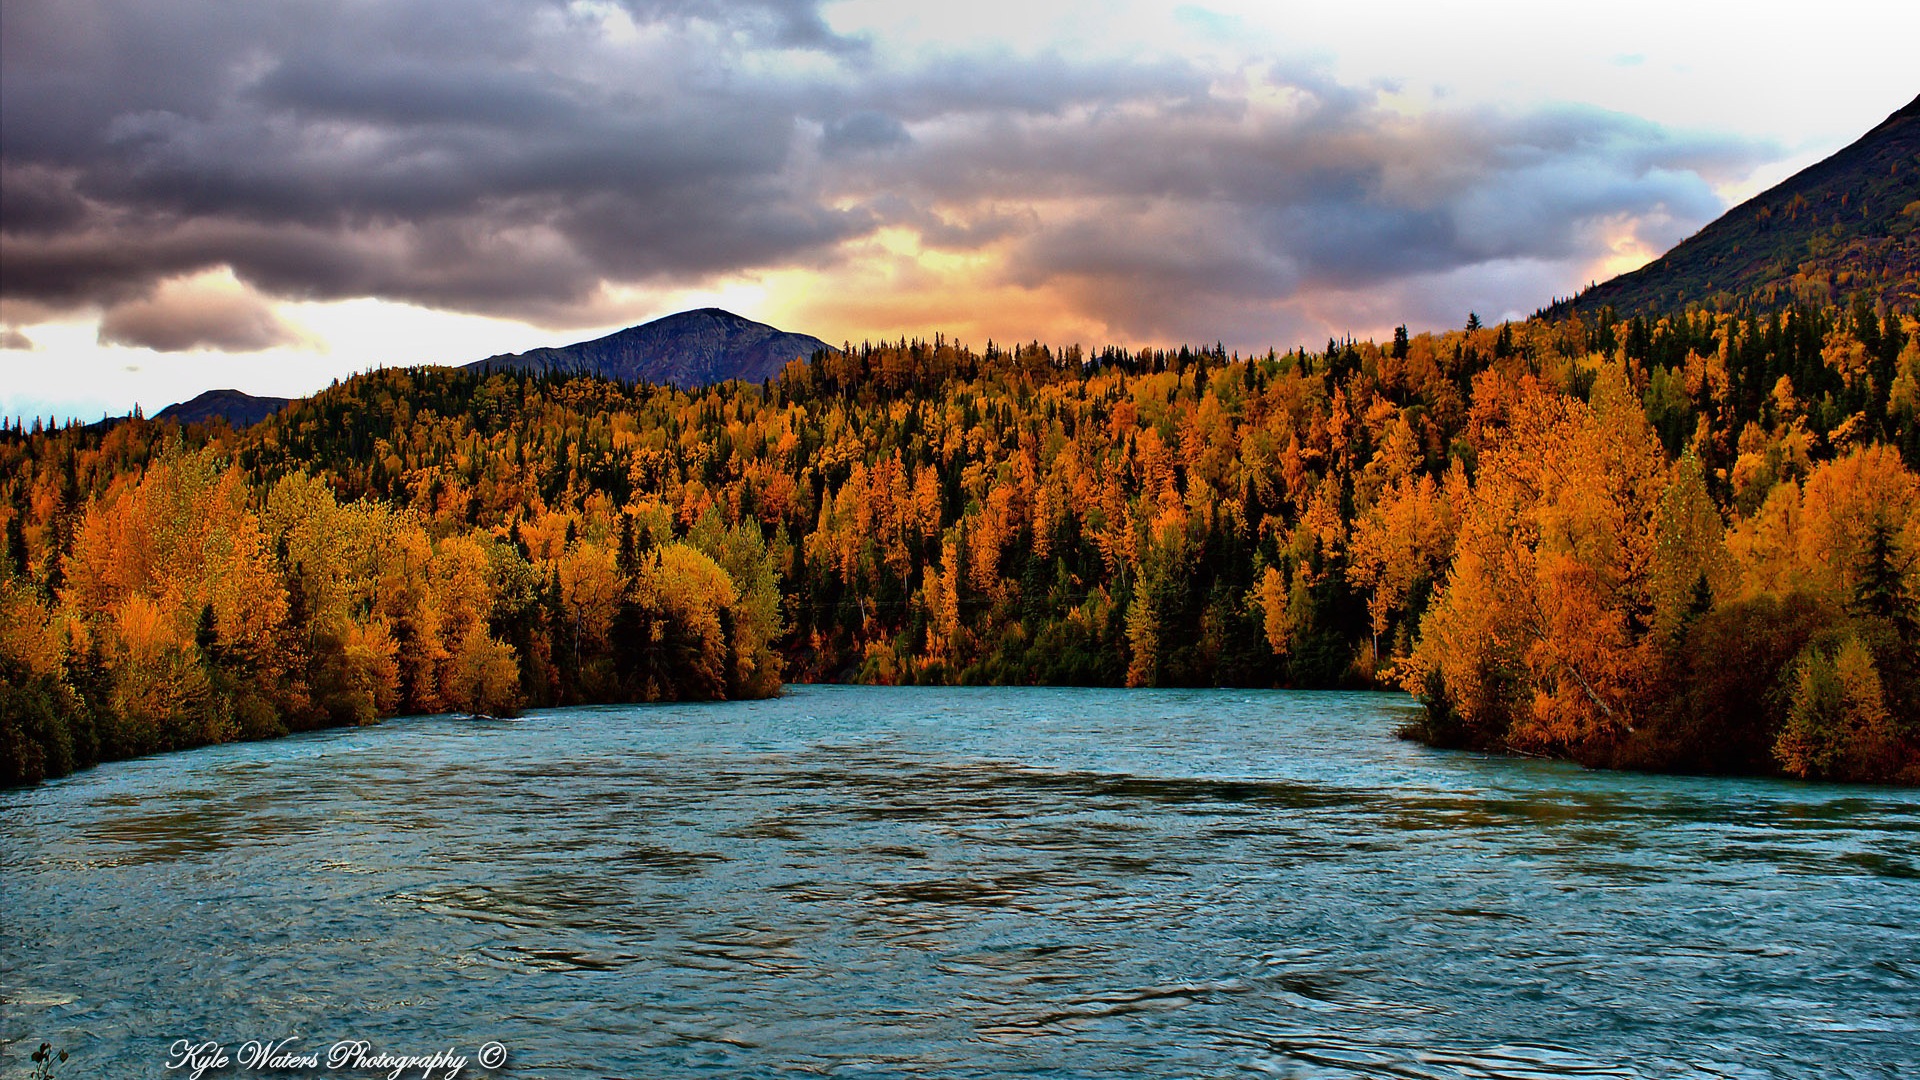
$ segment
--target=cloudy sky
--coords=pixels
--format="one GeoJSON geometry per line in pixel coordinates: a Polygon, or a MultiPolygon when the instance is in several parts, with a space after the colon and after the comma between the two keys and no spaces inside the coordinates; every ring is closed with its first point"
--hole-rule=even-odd
{"type": "Polygon", "coordinates": [[[1741,199],[1849,142],[1913,97],[1911,41],[1920,36],[1920,11],[1898,3],[1828,0],[1817,9],[1664,0],[1579,5],[1390,3],[815,0],[273,0],[5,0],[0,33],[0,414],[80,416],[158,408],[212,386],[294,396],[373,365],[460,361],[588,336],[709,303],[833,341],[912,335],[1129,344],[1221,341],[1245,351],[1416,328],[1519,315],[1653,256],[1741,199]]]}

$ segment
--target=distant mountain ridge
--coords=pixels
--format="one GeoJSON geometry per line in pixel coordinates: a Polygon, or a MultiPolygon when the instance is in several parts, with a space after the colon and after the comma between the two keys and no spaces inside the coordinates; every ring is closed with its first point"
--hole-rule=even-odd
{"type": "MultiPolygon", "coordinates": [[[[671,315],[590,341],[495,356],[463,365],[467,370],[589,375],[689,388],[735,380],[763,382],[779,373],[787,363],[833,347],[810,335],[787,332],[717,308],[704,308],[671,315]]],[[[251,395],[232,389],[210,390],[161,410],[155,417],[187,424],[223,418],[234,428],[244,428],[270,417],[294,399],[251,395]]]]}
{"type": "Polygon", "coordinates": [[[1638,311],[1679,311],[1695,304],[1720,310],[1749,305],[1775,309],[1797,301],[1818,305],[1840,303],[1862,290],[1886,305],[1911,310],[1920,305],[1920,96],[1852,144],[1734,208],[1647,266],[1599,284],[1546,310],[1550,318],[1578,310],[1591,313],[1610,306],[1623,316],[1638,311]]]}
{"type": "Polygon", "coordinates": [[[523,371],[538,374],[587,374],[623,380],[692,388],[733,380],[762,382],[778,374],[788,363],[832,348],[819,338],[778,329],[717,308],[704,308],[671,315],[594,340],[514,354],[501,354],[469,364],[465,368],[487,371],[523,371]]]}

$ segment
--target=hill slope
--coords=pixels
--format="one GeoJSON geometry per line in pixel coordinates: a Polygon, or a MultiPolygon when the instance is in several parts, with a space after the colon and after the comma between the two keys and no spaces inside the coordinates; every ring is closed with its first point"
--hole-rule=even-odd
{"type": "Polygon", "coordinates": [[[170,405],[157,414],[155,419],[171,419],[183,424],[207,421],[222,416],[235,429],[245,428],[272,416],[292,400],[288,398],[250,395],[234,389],[208,390],[187,401],[170,405]]]}
{"type": "Polygon", "coordinates": [[[465,366],[478,369],[597,375],[629,381],[689,387],[704,386],[735,379],[759,383],[777,374],[788,363],[831,347],[810,335],[791,333],[713,307],[675,314],[594,340],[566,346],[498,355],[465,366]]]}
{"type": "Polygon", "coordinates": [[[1910,310],[1920,305],[1920,100],[1919,96],[1854,143],[1731,210],[1649,265],[1602,283],[1548,310],[1555,317],[1576,309],[1591,312],[1610,305],[1623,315],[1640,310],[1678,311],[1695,304],[1724,310],[1745,302],[1775,309],[1796,301],[1818,304],[1841,302],[1864,290],[1887,304],[1910,310]]]}

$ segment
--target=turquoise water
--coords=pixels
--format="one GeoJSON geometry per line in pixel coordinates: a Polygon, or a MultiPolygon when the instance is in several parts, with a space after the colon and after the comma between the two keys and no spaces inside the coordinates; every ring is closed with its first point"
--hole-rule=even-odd
{"type": "MultiPolygon", "coordinates": [[[[113,764],[33,789],[0,792],[0,1032],[9,1076],[43,1040],[74,1054],[56,1076],[165,1076],[172,1043],[294,1039],[297,1052],[357,1039],[392,1055],[505,1046],[507,1065],[460,1076],[1203,1077],[1920,1076],[1920,792],[1599,773],[1561,764],[1432,751],[1391,738],[1405,699],[1367,694],[797,687],[767,703],[559,710],[511,722],[427,718],[113,764]]],[[[373,1069],[249,1071],[231,1065],[205,1075],[385,1075],[373,1069]]]]}

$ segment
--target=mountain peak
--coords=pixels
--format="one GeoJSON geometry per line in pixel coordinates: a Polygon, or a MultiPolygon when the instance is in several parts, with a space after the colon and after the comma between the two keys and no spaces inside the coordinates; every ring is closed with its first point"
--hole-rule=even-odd
{"type": "Polygon", "coordinates": [[[156,420],[172,419],[182,424],[205,422],[217,417],[225,418],[234,429],[246,428],[271,416],[293,400],[289,398],[251,395],[235,389],[207,390],[187,401],[169,405],[155,416],[156,420]]]}
{"type": "Polygon", "coordinates": [[[714,306],[676,313],[593,340],[555,348],[541,348],[518,354],[502,354],[469,364],[467,368],[561,374],[585,374],[688,388],[735,380],[762,382],[776,375],[788,363],[831,347],[810,335],[787,332],[714,306]]]}

